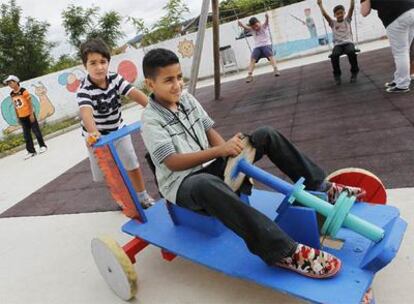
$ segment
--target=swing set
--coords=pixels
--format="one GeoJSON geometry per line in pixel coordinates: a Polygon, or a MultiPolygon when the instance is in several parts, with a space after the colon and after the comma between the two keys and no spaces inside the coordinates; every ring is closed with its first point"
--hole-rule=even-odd
{"type": "MultiPolygon", "coordinates": [[[[241,39],[243,38],[245,41],[250,51],[250,53],[252,52],[252,48],[247,38],[248,37],[252,36],[251,35],[248,30],[242,29],[243,30],[237,34],[236,40],[241,39]]],[[[274,46],[273,37],[270,28],[270,26],[267,26],[268,33],[270,38],[272,49],[272,54],[275,55],[276,53],[276,51],[274,46]]],[[[232,8],[234,15],[236,18],[237,24],[240,20],[239,17],[235,8],[235,6],[232,7],[232,8]]],[[[263,1],[263,6],[266,13],[267,14],[268,14],[269,8],[267,5],[266,1],[263,1]]]]}
{"type": "MultiPolygon", "coordinates": [[[[355,35],[351,26],[351,32],[353,39],[355,42],[355,51],[358,55],[361,51],[359,47],[358,23],[358,19],[356,7],[355,6],[353,12],[354,21],[355,35]]],[[[331,58],[333,48],[331,44],[333,42],[329,38],[326,22],[322,14],[321,15],[325,33],[325,40],[328,47],[330,53],[328,57],[331,58]]],[[[251,36],[248,31],[242,29],[242,31],[237,34],[236,40],[243,39],[245,40],[246,44],[252,53],[252,48],[247,38],[251,36]]],[[[276,51],[274,46],[273,37],[271,32],[270,27],[268,27],[269,35],[272,45],[273,55],[276,51]]],[[[235,6],[233,6],[232,9],[238,23],[240,21],[239,16],[236,10],[235,6]]],[[[270,9],[266,0],[264,0],[263,4],[266,14],[270,9]]]]}
{"type": "MultiPolygon", "coordinates": [[[[352,40],[355,41],[355,53],[360,53],[361,51],[359,47],[358,25],[357,17],[357,13],[356,6],[354,6],[353,12],[355,32],[355,36],[351,26],[351,30],[352,40]]],[[[322,22],[324,27],[325,35],[327,43],[328,49],[329,47],[330,55],[327,57],[331,59],[332,55],[333,48],[331,45],[331,41],[329,40],[328,29],[327,31],[326,21],[323,15],[321,13],[322,22]]],[[[341,56],[345,55],[346,54],[342,54],[341,56]]]]}

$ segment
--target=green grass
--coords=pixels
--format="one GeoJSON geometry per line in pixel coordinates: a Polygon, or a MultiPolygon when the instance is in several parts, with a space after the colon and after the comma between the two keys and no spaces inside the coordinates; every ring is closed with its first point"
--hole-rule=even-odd
{"type": "MultiPolygon", "coordinates": [[[[2,153],[10,150],[24,144],[25,142],[22,134],[7,134],[0,142],[0,153],[2,153]]],[[[80,122],[75,118],[71,118],[55,123],[41,125],[41,130],[43,136],[44,136],[66,128],[80,122]]]]}

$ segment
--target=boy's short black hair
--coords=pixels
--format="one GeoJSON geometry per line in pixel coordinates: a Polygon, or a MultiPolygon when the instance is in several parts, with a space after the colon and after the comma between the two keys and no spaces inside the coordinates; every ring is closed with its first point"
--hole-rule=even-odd
{"type": "Polygon", "coordinates": [[[82,61],[85,66],[87,62],[89,53],[98,53],[100,54],[109,61],[110,61],[111,57],[110,51],[108,46],[107,45],[102,39],[98,38],[93,38],[81,44],[80,49],[80,53],[82,61]]]}
{"type": "Polygon", "coordinates": [[[334,15],[337,11],[341,10],[345,11],[345,7],[342,5],[338,5],[333,8],[333,11],[334,15]]]}
{"type": "Polygon", "coordinates": [[[151,50],[144,56],[143,61],[143,72],[145,78],[152,78],[152,79],[156,78],[158,69],[171,65],[179,63],[179,59],[177,55],[173,52],[167,49],[161,48],[157,48],[152,50],[151,50]]]}
{"type": "Polygon", "coordinates": [[[253,26],[255,24],[259,22],[259,20],[255,17],[251,17],[249,20],[248,24],[249,26],[253,26]]]}

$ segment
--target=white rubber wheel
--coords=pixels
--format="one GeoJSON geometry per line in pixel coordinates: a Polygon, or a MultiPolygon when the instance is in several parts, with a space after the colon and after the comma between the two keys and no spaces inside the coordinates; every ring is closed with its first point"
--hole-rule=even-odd
{"type": "Polygon", "coordinates": [[[126,301],[131,299],[137,294],[137,275],[133,265],[129,258],[124,251],[116,241],[108,237],[94,238],[91,243],[91,250],[96,264],[101,274],[106,282],[115,293],[117,296],[126,301]]]}

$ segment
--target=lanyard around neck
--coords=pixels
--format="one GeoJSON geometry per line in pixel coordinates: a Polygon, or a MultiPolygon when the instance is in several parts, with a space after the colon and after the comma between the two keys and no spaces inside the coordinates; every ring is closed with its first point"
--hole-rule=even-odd
{"type": "Polygon", "coordinates": [[[200,140],[199,140],[191,122],[188,115],[186,110],[185,110],[181,104],[178,105],[178,110],[182,110],[186,116],[187,120],[191,126],[192,133],[180,119],[176,113],[175,113],[171,110],[167,108],[167,110],[171,112],[171,113],[178,121],[184,129],[197,144],[200,148],[202,150],[204,150],[203,146],[201,144],[200,140]]]}

